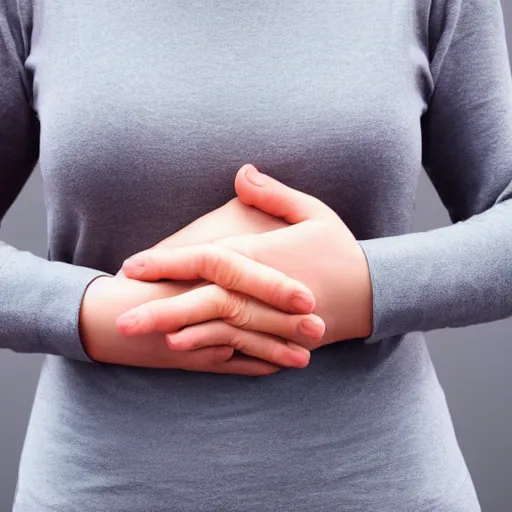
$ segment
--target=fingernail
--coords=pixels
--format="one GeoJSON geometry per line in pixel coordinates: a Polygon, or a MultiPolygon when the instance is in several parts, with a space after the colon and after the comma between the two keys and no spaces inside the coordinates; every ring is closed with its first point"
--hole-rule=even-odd
{"type": "Polygon", "coordinates": [[[309,358],[310,354],[310,351],[303,347],[295,343],[288,341],[287,344],[288,348],[301,353],[308,356],[309,358]]]}
{"type": "Polygon", "coordinates": [[[248,180],[254,185],[259,187],[264,186],[267,182],[267,177],[263,174],[258,171],[253,165],[249,164],[245,170],[245,175],[248,180]]]}
{"type": "Polygon", "coordinates": [[[124,329],[128,329],[130,330],[134,328],[138,325],[139,321],[139,320],[138,316],[134,313],[127,313],[129,314],[124,314],[119,317],[117,321],[120,326],[124,329]]]}
{"type": "Polygon", "coordinates": [[[316,317],[311,317],[305,319],[301,321],[300,326],[301,330],[307,335],[315,339],[319,339],[323,336],[325,329],[325,324],[320,318],[316,317]]]}
{"type": "Polygon", "coordinates": [[[141,273],[144,271],[146,264],[145,260],[142,257],[136,256],[127,259],[123,262],[122,269],[128,271],[132,273],[141,273]]]}
{"type": "Polygon", "coordinates": [[[314,307],[314,302],[313,298],[309,295],[302,292],[297,292],[292,299],[292,306],[299,312],[303,313],[307,313],[311,312],[314,307]]]}

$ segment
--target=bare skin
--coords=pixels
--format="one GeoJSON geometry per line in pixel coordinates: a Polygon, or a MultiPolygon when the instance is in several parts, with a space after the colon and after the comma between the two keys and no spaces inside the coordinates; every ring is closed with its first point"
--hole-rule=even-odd
{"type": "MultiPolygon", "coordinates": [[[[250,164],[239,171],[235,185],[240,201],[232,201],[203,217],[180,232],[126,261],[122,273],[135,280],[146,281],[147,286],[167,286],[154,289],[155,296],[141,298],[136,292],[124,299],[123,312],[118,309],[123,300],[103,302],[108,317],[95,325],[109,325],[109,336],[98,337],[87,330],[87,326],[96,324],[86,320],[102,316],[85,317],[83,336],[87,350],[99,360],[111,359],[118,363],[122,343],[111,343],[120,337],[124,341],[145,336],[166,335],[167,344],[173,353],[199,354],[198,350],[220,349],[219,345],[226,345],[273,365],[262,369],[263,361],[234,357],[225,363],[261,365],[249,369],[245,367],[239,372],[277,371],[277,365],[303,367],[309,362],[309,350],[341,340],[369,336],[372,330],[372,295],[370,275],[363,251],[348,228],[334,212],[320,201],[258,173],[250,164]],[[116,321],[117,337],[113,334],[112,309],[122,313],[116,321]],[[190,282],[177,290],[178,283],[161,283],[163,278],[190,282]],[[323,318],[310,314],[313,310],[323,318]],[[296,286],[305,283],[309,288],[296,286]],[[127,304],[138,299],[138,304],[127,304]]],[[[104,294],[92,301],[84,300],[86,314],[102,304],[104,294]]],[[[118,282],[127,287],[126,280],[118,282]]],[[[161,358],[154,365],[162,365],[161,358]]]]}
{"type": "MultiPolygon", "coordinates": [[[[326,344],[353,338],[363,338],[371,335],[373,299],[369,268],[363,251],[353,235],[336,213],[318,199],[288,187],[270,177],[257,172],[253,166],[247,165],[239,171],[235,184],[239,198],[245,205],[252,205],[274,217],[286,220],[287,226],[264,233],[234,236],[212,243],[172,250],[162,247],[147,250],[128,260],[123,266],[124,274],[137,279],[147,280],[203,277],[222,286],[227,275],[230,282],[236,282],[240,291],[252,296],[271,286],[261,264],[282,272],[301,281],[314,292],[316,300],[315,313],[325,321],[326,331],[321,338],[294,339],[298,343],[310,351],[326,344]],[[219,248],[230,251],[219,255],[219,248]]],[[[118,327],[127,334],[167,332],[170,346],[176,350],[188,350],[215,345],[214,329],[219,322],[204,323],[207,317],[195,322],[191,311],[203,300],[202,290],[193,290],[180,297],[146,303],[124,315],[118,320],[118,327]],[[181,320],[178,327],[171,313],[178,308],[181,320]],[[135,317],[138,321],[130,324],[127,320],[135,317]],[[183,329],[186,322],[191,326],[183,329]]],[[[270,315],[265,319],[260,315],[245,313],[245,328],[253,330],[269,330],[266,321],[270,324],[270,315]]],[[[251,309],[239,304],[239,310],[251,309]]]]}
{"type": "MultiPolygon", "coordinates": [[[[309,363],[309,351],[285,340],[306,341],[311,335],[301,329],[301,322],[310,318],[320,326],[314,335],[319,338],[323,333],[325,325],[314,315],[306,313],[314,308],[314,299],[305,287],[297,287],[311,299],[311,303],[302,308],[305,314],[285,313],[255,300],[243,301],[244,306],[273,315],[274,322],[283,337],[254,331],[246,331],[241,338],[238,325],[246,313],[233,308],[233,298],[240,295],[236,292],[228,295],[223,288],[198,280],[189,281],[145,282],[126,278],[121,271],[114,277],[101,277],[92,282],[85,293],[81,311],[80,324],[81,337],[86,351],[91,358],[99,362],[158,368],[178,368],[186,370],[251,375],[264,375],[274,373],[284,366],[303,367],[309,363]],[[219,322],[210,329],[216,338],[216,346],[203,348],[188,352],[170,351],[163,334],[157,332],[127,337],[116,330],[116,318],[127,310],[145,303],[178,296],[197,288],[211,291],[209,303],[214,313],[224,311],[224,321],[219,322]],[[245,357],[233,354],[235,349],[245,353],[245,357]]],[[[160,249],[169,249],[207,243],[217,239],[241,234],[269,232],[287,225],[284,221],[273,217],[234,199],[222,207],[202,217],[155,246],[160,249]]],[[[289,302],[281,305],[285,310],[293,311],[294,307],[289,302]]],[[[293,290],[295,285],[293,281],[287,280],[287,287],[293,290]]],[[[206,308],[194,308],[202,312],[206,308]]]]}

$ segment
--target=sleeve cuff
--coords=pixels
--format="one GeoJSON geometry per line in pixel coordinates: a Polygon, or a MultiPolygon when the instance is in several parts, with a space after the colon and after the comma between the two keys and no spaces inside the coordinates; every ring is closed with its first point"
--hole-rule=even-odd
{"type": "Polygon", "coordinates": [[[91,282],[101,276],[109,276],[110,274],[90,268],[46,260],[26,251],[21,251],[5,244],[0,244],[0,346],[21,353],[35,353],[52,354],[83,361],[92,362],[84,350],[79,331],[79,314],[85,291],[91,282]]]}
{"type": "Polygon", "coordinates": [[[432,247],[436,247],[434,231],[359,241],[368,262],[372,285],[373,297],[373,330],[371,335],[364,339],[364,343],[374,343],[398,335],[430,328],[438,323],[436,313],[439,296],[432,292],[437,276],[440,254],[432,254],[432,247]],[[430,246],[430,250],[425,251],[430,246]]]}
{"type": "Polygon", "coordinates": [[[105,276],[109,274],[85,267],[79,267],[67,264],[53,262],[54,283],[48,291],[49,299],[39,311],[38,334],[41,346],[45,347],[45,352],[57,354],[69,358],[89,362],[94,362],[86,353],[80,336],[79,323],[80,310],[85,292],[90,283],[99,277],[105,276]]]}
{"type": "Polygon", "coordinates": [[[359,241],[369,265],[373,295],[373,333],[363,341],[370,343],[415,331],[425,332],[436,329],[461,327],[498,320],[510,316],[512,309],[512,274],[510,270],[510,229],[507,218],[498,223],[499,218],[510,214],[510,204],[500,209],[494,208],[483,214],[457,224],[424,232],[359,241]]]}

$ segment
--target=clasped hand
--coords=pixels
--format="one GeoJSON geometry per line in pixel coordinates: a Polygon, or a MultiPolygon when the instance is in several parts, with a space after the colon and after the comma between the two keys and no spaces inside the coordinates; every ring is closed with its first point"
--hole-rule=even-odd
{"type": "MultiPolygon", "coordinates": [[[[186,245],[188,226],[181,235],[179,244],[173,243],[174,236],[126,260],[121,268],[125,277],[139,281],[158,282],[162,280],[193,281],[194,285],[187,291],[177,296],[148,301],[122,314],[117,321],[118,332],[126,337],[163,333],[170,351],[193,351],[208,347],[227,345],[250,357],[265,360],[277,366],[307,366],[309,359],[309,352],[323,345],[348,339],[370,336],[372,329],[372,296],[370,275],[364,253],[351,232],[333,210],[318,199],[288,187],[274,179],[257,171],[253,165],[244,165],[238,173],[235,182],[239,211],[249,216],[256,212],[256,220],[249,233],[212,239],[202,243],[193,238],[186,245]]],[[[217,210],[198,220],[213,227],[217,210]]]]}

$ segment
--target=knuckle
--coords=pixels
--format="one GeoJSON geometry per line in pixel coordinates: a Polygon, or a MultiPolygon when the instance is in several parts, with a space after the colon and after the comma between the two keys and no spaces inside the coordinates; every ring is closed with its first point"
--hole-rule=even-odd
{"type": "Polygon", "coordinates": [[[241,279],[241,273],[238,271],[230,257],[228,252],[219,247],[214,250],[207,251],[204,255],[202,264],[206,274],[210,280],[219,284],[228,289],[236,288],[241,279]]]}
{"type": "Polygon", "coordinates": [[[211,364],[223,363],[228,361],[232,357],[233,351],[231,347],[227,346],[223,347],[215,347],[211,352],[209,359],[211,364]]]}
{"type": "Polygon", "coordinates": [[[247,297],[237,293],[229,293],[225,305],[225,310],[223,315],[230,324],[236,327],[241,328],[247,327],[251,320],[251,314],[247,297]]]}
{"type": "Polygon", "coordinates": [[[208,297],[210,302],[214,307],[215,313],[216,318],[223,318],[227,316],[228,309],[227,305],[229,301],[229,292],[223,288],[219,285],[215,284],[208,284],[205,288],[208,297]]]}
{"type": "Polygon", "coordinates": [[[231,336],[230,342],[230,346],[235,350],[239,351],[243,351],[246,344],[244,338],[244,332],[238,329],[234,329],[231,336]]]}

